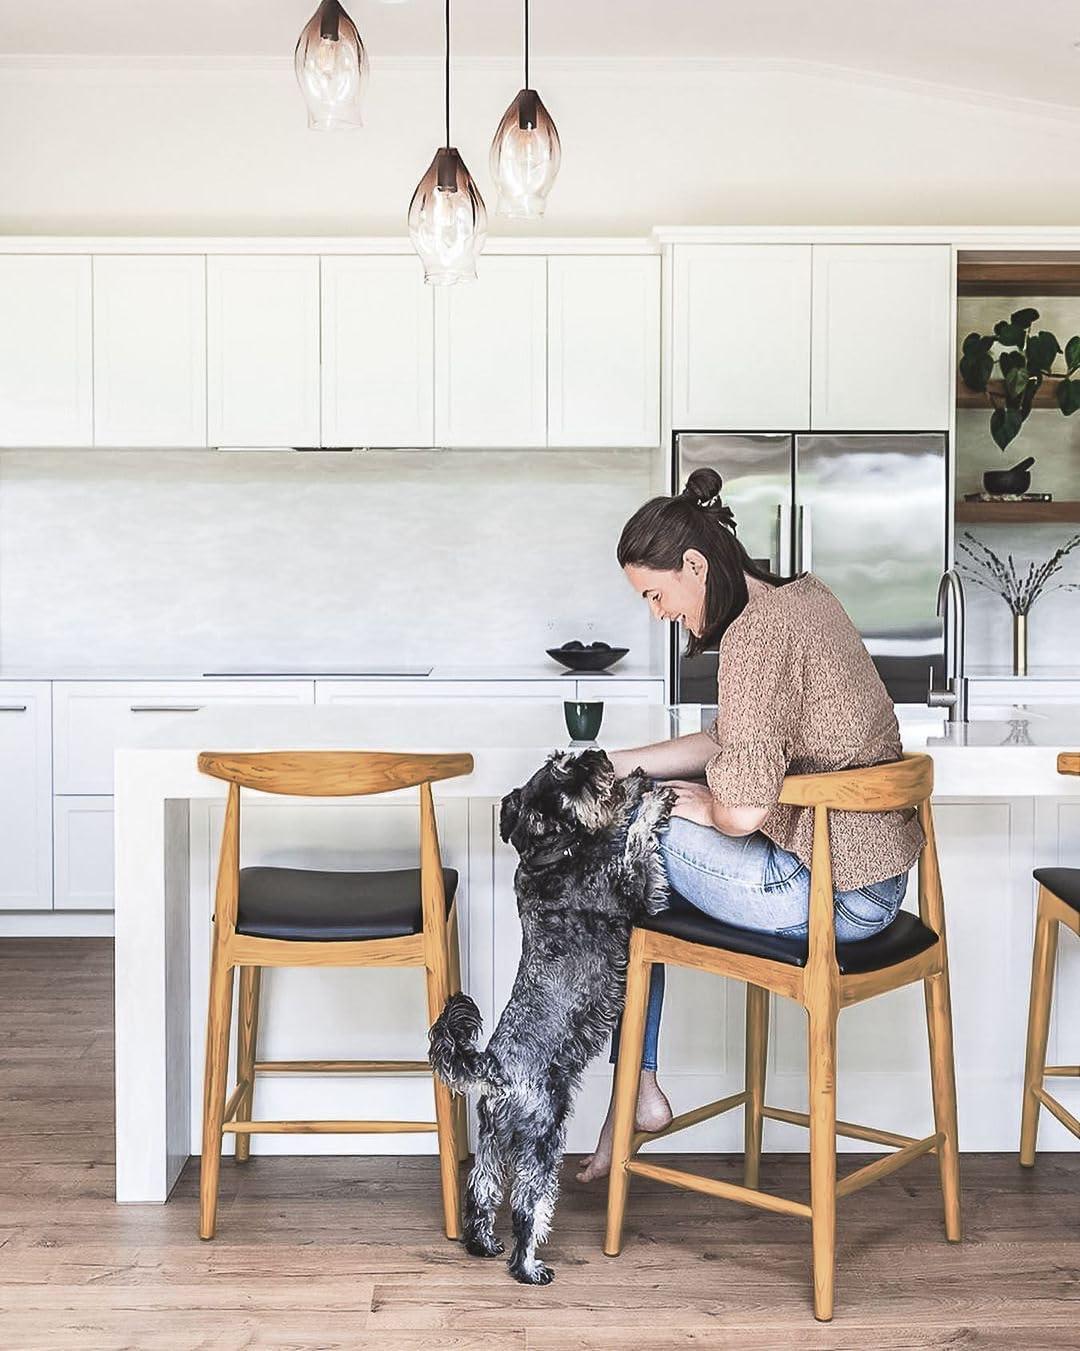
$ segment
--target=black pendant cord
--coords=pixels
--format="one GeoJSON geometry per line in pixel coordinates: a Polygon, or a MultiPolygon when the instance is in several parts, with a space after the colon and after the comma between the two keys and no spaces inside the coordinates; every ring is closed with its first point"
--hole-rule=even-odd
{"type": "Polygon", "coordinates": [[[529,0],[524,0],[524,70],[525,82],[524,86],[527,90],[529,87],[529,0]]]}
{"type": "Polygon", "coordinates": [[[445,143],[445,147],[450,147],[450,27],[450,0],[446,0],[445,11],[445,143]]]}

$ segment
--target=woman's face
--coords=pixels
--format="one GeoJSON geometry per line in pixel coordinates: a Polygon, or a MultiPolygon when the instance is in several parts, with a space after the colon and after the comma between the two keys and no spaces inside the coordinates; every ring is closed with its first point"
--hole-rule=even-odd
{"type": "Polygon", "coordinates": [[[654,620],[681,622],[695,637],[703,631],[708,563],[704,555],[695,550],[687,550],[683,557],[683,565],[679,570],[662,571],[632,564],[625,566],[624,572],[635,591],[642,595],[649,605],[654,620]]]}

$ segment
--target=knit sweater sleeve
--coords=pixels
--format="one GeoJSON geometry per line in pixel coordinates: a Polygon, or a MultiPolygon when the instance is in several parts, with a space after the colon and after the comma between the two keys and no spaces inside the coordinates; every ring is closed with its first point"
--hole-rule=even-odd
{"type": "Polygon", "coordinates": [[[792,757],[796,731],[802,714],[802,648],[797,632],[777,615],[760,612],[751,606],[733,623],[721,641],[718,696],[719,714],[713,735],[719,750],[706,765],[706,780],[715,799],[724,805],[772,808],[777,804],[782,783],[792,757]]]}

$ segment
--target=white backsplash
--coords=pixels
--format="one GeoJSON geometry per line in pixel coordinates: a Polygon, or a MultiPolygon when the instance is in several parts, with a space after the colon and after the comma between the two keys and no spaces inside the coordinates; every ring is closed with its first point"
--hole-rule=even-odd
{"type": "Polygon", "coordinates": [[[199,670],[222,666],[411,663],[503,666],[546,662],[543,649],[576,636],[630,647],[630,663],[660,669],[660,631],[617,567],[614,552],[621,525],[659,486],[657,456],[638,451],[432,451],[340,453],[37,450],[0,452],[0,662],[4,666],[171,666],[199,670]]]}

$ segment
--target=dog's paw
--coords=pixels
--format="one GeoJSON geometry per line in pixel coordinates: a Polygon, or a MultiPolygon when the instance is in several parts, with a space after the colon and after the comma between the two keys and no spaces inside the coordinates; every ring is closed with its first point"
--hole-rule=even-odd
{"type": "Polygon", "coordinates": [[[505,1249],[504,1244],[496,1239],[487,1240],[475,1236],[464,1238],[465,1251],[474,1257],[489,1258],[501,1255],[505,1249]]]}
{"type": "Polygon", "coordinates": [[[530,1263],[508,1263],[510,1274],[521,1283],[533,1285],[547,1285],[553,1282],[555,1273],[553,1268],[537,1260],[530,1263]]]}

